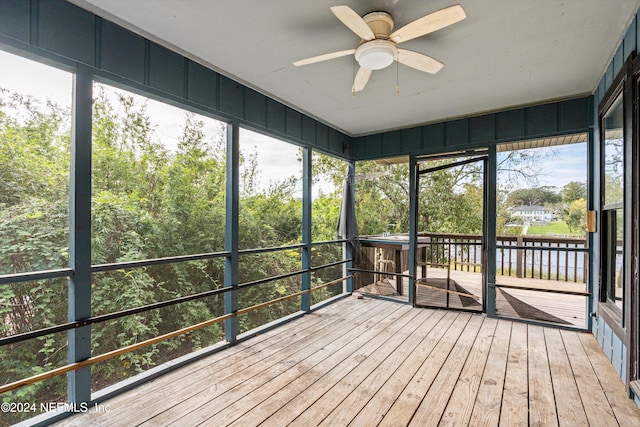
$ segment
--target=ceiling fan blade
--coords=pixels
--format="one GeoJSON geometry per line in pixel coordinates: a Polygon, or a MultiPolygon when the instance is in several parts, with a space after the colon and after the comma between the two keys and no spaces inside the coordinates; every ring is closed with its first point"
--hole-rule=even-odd
{"type": "Polygon", "coordinates": [[[353,54],[355,53],[356,49],[350,49],[348,50],[338,51],[317,56],[299,60],[292,64],[296,66],[300,66],[315,63],[332,59],[353,54]]]}
{"type": "Polygon", "coordinates": [[[390,39],[396,43],[404,42],[430,33],[448,26],[467,18],[463,8],[458,4],[437,11],[424,16],[404,26],[390,34],[390,39]]]}
{"type": "Polygon", "coordinates": [[[427,73],[434,74],[443,69],[444,64],[428,56],[412,51],[404,49],[398,49],[397,54],[397,61],[402,64],[427,73]]]}
{"type": "Polygon", "coordinates": [[[360,67],[355,77],[353,87],[354,92],[362,91],[365,87],[371,75],[372,70],[360,67]]]}
{"type": "Polygon", "coordinates": [[[373,40],[375,37],[374,33],[364,20],[354,11],[348,6],[332,6],[330,9],[338,19],[352,31],[362,39],[368,41],[373,40]]]}

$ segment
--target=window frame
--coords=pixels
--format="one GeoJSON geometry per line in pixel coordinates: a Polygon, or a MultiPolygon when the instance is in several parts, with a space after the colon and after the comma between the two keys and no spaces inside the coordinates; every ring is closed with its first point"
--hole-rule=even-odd
{"type": "Polygon", "coordinates": [[[629,268],[631,259],[630,244],[628,237],[630,230],[630,200],[629,193],[632,187],[630,177],[632,164],[628,152],[632,145],[633,127],[635,122],[633,101],[635,80],[630,78],[632,74],[632,60],[630,57],[624,64],[600,103],[598,107],[599,142],[597,149],[600,153],[599,164],[600,171],[599,178],[599,240],[598,283],[598,313],[628,349],[630,342],[631,292],[629,268]],[[605,133],[604,118],[617,101],[622,96],[623,116],[623,157],[624,191],[622,203],[614,204],[610,206],[605,205],[604,177],[605,163],[605,133]],[[615,211],[619,208],[623,208],[623,223],[624,231],[622,276],[623,290],[622,310],[609,297],[608,290],[609,280],[606,276],[610,270],[612,261],[607,255],[607,250],[612,251],[611,242],[607,241],[606,229],[611,215],[604,213],[610,211],[615,211]]]}

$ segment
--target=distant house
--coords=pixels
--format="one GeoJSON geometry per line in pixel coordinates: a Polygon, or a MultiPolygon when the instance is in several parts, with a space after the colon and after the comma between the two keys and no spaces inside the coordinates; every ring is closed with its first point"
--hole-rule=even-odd
{"type": "Polygon", "coordinates": [[[551,221],[556,218],[555,213],[549,209],[543,206],[539,205],[531,205],[527,206],[523,205],[518,207],[510,208],[510,211],[513,216],[521,217],[526,222],[540,222],[551,221]]]}

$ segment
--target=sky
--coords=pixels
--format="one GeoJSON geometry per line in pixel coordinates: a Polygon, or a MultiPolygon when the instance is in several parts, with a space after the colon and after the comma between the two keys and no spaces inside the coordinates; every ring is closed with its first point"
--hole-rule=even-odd
{"type": "MultiPolygon", "coordinates": [[[[576,143],[567,145],[525,150],[530,152],[536,151],[540,157],[539,166],[539,171],[537,177],[537,184],[520,181],[516,187],[524,188],[534,186],[549,186],[561,188],[568,183],[574,181],[585,183],[587,182],[587,147],[586,143],[576,143]]],[[[498,175],[498,186],[504,185],[506,177],[499,172],[498,175]]],[[[505,153],[498,153],[498,162],[500,162],[500,158],[505,153]]]]}
{"type": "MultiPolygon", "coordinates": [[[[20,93],[33,95],[41,99],[49,99],[63,106],[71,106],[72,74],[4,52],[0,51],[0,86],[20,93]]],[[[271,185],[293,176],[301,179],[301,164],[298,160],[298,147],[246,129],[240,129],[241,150],[245,155],[256,153],[259,166],[259,189],[265,190],[271,185]]],[[[538,177],[538,186],[555,186],[559,188],[571,181],[586,182],[587,158],[586,143],[563,146],[547,150],[540,163],[541,172],[538,177]]],[[[185,111],[173,106],[139,96],[133,95],[139,102],[146,102],[148,112],[158,136],[168,148],[175,148],[185,116],[185,111]]],[[[216,121],[210,118],[199,116],[205,123],[205,133],[209,139],[214,136],[217,129],[216,121]]],[[[327,192],[329,183],[317,185],[327,192]]]]}

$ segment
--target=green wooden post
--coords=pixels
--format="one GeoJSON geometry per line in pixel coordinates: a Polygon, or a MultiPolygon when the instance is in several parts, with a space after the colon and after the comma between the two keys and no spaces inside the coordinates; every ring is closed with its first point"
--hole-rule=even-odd
{"type": "MultiPolygon", "coordinates": [[[[351,259],[352,261],[347,262],[344,266],[343,271],[343,277],[345,277],[349,274],[348,269],[353,268],[354,264],[353,260],[356,253],[351,243],[348,242],[343,244],[343,259],[351,259]]],[[[355,168],[356,168],[354,161],[348,163],[348,175],[347,179],[351,182],[351,200],[355,205],[355,168]]],[[[343,286],[343,292],[347,292],[350,293],[354,291],[354,279],[350,277],[343,286]]],[[[358,236],[353,236],[354,240],[358,238],[358,236]]],[[[355,212],[355,206],[352,206],[353,211],[355,212]]]]}
{"type": "Polygon", "coordinates": [[[484,279],[487,287],[485,296],[486,300],[485,306],[488,316],[496,316],[496,310],[496,240],[497,194],[497,154],[495,145],[490,145],[488,155],[488,160],[486,164],[487,170],[485,174],[487,178],[485,183],[486,189],[486,210],[485,233],[487,251],[486,256],[487,267],[484,279]]]}
{"type": "MultiPolygon", "coordinates": [[[[235,122],[227,124],[227,148],[226,171],[226,216],[225,239],[225,250],[231,253],[225,259],[225,266],[224,287],[233,289],[237,288],[238,280],[238,272],[239,216],[239,125],[235,122]]],[[[228,342],[235,343],[237,338],[238,330],[238,320],[236,316],[225,320],[225,337],[228,342]]],[[[225,293],[224,303],[225,309],[225,314],[234,313],[238,311],[238,290],[233,290],[225,293]]]]}
{"type": "Polygon", "coordinates": [[[417,164],[415,156],[410,156],[409,169],[410,174],[409,181],[410,186],[409,191],[410,196],[409,205],[410,218],[409,219],[409,245],[408,264],[410,279],[409,277],[408,294],[408,301],[415,305],[415,278],[417,273],[416,264],[416,255],[418,231],[418,207],[417,200],[418,196],[417,179],[417,164]]]}
{"type": "MultiPolygon", "coordinates": [[[[302,269],[307,271],[311,266],[311,248],[312,236],[311,232],[312,228],[312,181],[311,177],[312,171],[312,150],[306,148],[302,148],[303,181],[302,190],[302,242],[304,246],[302,249],[302,269]]],[[[311,288],[311,272],[302,273],[301,288],[302,292],[311,288]]],[[[304,294],[301,298],[301,311],[310,312],[311,302],[311,294],[304,294]]]]}
{"type": "MultiPolygon", "coordinates": [[[[71,148],[70,194],[69,239],[69,266],[75,271],[68,281],[68,321],[73,322],[91,317],[91,171],[92,103],[93,71],[88,67],[78,64],[73,85],[73,104],[71,148]]],[[[91,401],[91,368],[88,366],[68,373],[68,401],[76,404],[91,401]]],[[[68,363],[75,363],[91,357],[91,326],[85,326],[68,331],[68,363]]]]}

